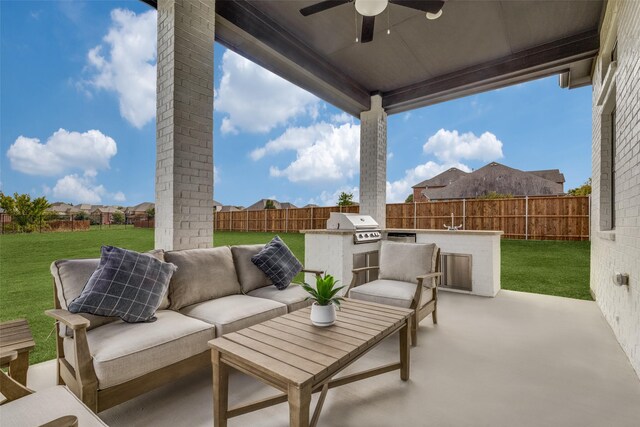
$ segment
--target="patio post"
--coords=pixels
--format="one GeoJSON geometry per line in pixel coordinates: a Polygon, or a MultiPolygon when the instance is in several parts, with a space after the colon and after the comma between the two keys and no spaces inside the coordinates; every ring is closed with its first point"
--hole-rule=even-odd
{"type": "Polygon", "coordinates": [[[193,0],[159,0],[157,6],[158,13],[157,24],[157,130],[155,247],[167,250],[211,247],[213,242],[213,62],[215,11],[215,1],[193,0]]]}
{"type": "Polygon", "coordinates": [[[380,95],[373,95],[371,99],[371,109],[361,113],[360,147],[360,214],[371,215],[382,227],[386,227],[386,178],[387,156],[387,115],[382,106],[382,99],[380,95]]]}

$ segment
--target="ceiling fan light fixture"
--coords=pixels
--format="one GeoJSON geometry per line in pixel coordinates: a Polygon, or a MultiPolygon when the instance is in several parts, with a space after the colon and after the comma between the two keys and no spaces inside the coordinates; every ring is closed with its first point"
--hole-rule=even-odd
{"type": "Polygon", "coordinates": [[[430,12],[428,12],[426,14],[426,18],[430,20],[435,20],[439,18],[442,14],[442,9],[434,13],[430,12]]]}
{"type": "Polygon", "coordinates": [[[388,4],[388,0],[355,0],[355,8],[360,15],[367,16],[376,16],[384,11],[388,4]]]}

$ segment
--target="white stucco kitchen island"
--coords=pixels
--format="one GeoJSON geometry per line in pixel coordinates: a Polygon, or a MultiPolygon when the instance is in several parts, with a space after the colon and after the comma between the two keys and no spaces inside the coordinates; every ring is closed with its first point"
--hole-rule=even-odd
{"type": "MultiPolygon", "coordinates": [[[[415,238],[415,243],[434,243],[440,248],[442,257],[442,268],[446,278],[441,290],[460,292],[481,296],[494,297],[500,290],[501,259],[500,242],[502,231],[485,231],[463,230],[454,231],[423,229],[383,229],[383,239],[394,239],[400,233],[408,240],[415,238]],[[465,280],[468,284],[458,286],[456,280],[465,280]]],[[[348,285],[353,277],[351,272],[355,264],[364,262],[368,265],[377,265],[380,241],[355,245],[352,232],[345,230],[303,230],[305,237],[305,268],[324,271],[332,275],[344,285],[348,285]]],[[[305,277],[307,283],[313,283],[313,277],[305,277]]]]}

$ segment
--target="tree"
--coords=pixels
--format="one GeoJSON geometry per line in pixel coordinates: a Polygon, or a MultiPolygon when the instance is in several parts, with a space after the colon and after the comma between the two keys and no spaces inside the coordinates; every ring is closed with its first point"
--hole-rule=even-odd
{"type": "Polygon", "coordinates": [[[32,200],[30,195],[14,193],[13,197],[6,195],[0,191],[0,206],[4,209],[5,213],[12,217],[12,222],[16,223],[19,230],[27,232],[32,232],[43,219],[45,212],[50,206],[45,197],[36,198],[32,200]]]}
{"type": "Polygon", "coordinates": [[[149,220],[155,218],[155,209],[156,208],[152,207],[150,208],[149,208],[145,211],[149,220]]]}
{"type": "Polygon", "coordinates": [[[571,189],[567,192],[569,195],[576,196],[583,196],[590,195],[592,191],[592,189],[591,185],[592,181],[590,177],[582,186],[572,189],[571,189]]]}
{"type": "Polygon", "coordinates": [[[354,197],[352,193],[341,192],[338,199],[338,206],[349,206],[353,205],[353,197],[354,197]]]}
{"type": "Polygon", "coordinates": [[[118,211],[113,213],[111,219],[113,224],[124,224],[125,220],[125,216],[122,212],[118,211]]]}
{"type": "Polygon", "coordinates": [[[86,212],[84,211],[80,211],[75,215],[74,219],[79,221],[84,220],[88,220],[90,219],[90,215],[86,212]]]}
{"type": "Polygon", "coordinates": [[[405,199],[405,203],[413,203],[414,201],[414,196],[415,195],[411,194],[405,199]]]}
{"type": "Polygon", "coordinates": [[[265,205],[265,209],[276,209],[276,208],[275,204],[273,200],[266,200],[265,205]]]}
{"type": "Polygon", "coordinates": [[[477,199],[498,199],[513,198],[513,194],[506,194],[498,193],[494,191],[491,191],[483,195],[477,197],[477,199]]]}

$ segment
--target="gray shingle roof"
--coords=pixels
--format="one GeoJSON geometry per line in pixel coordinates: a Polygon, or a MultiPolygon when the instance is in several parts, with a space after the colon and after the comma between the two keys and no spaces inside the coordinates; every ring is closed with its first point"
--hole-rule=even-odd
{"type": "Polygon", "coordinates": [[[441,187],[448,185],[454,182],[462,176],[467,175],[467,173],[459,169],[452,167],[446,171],[439,174],[431,178],[421,182],[411,188],[441,187]]]}

